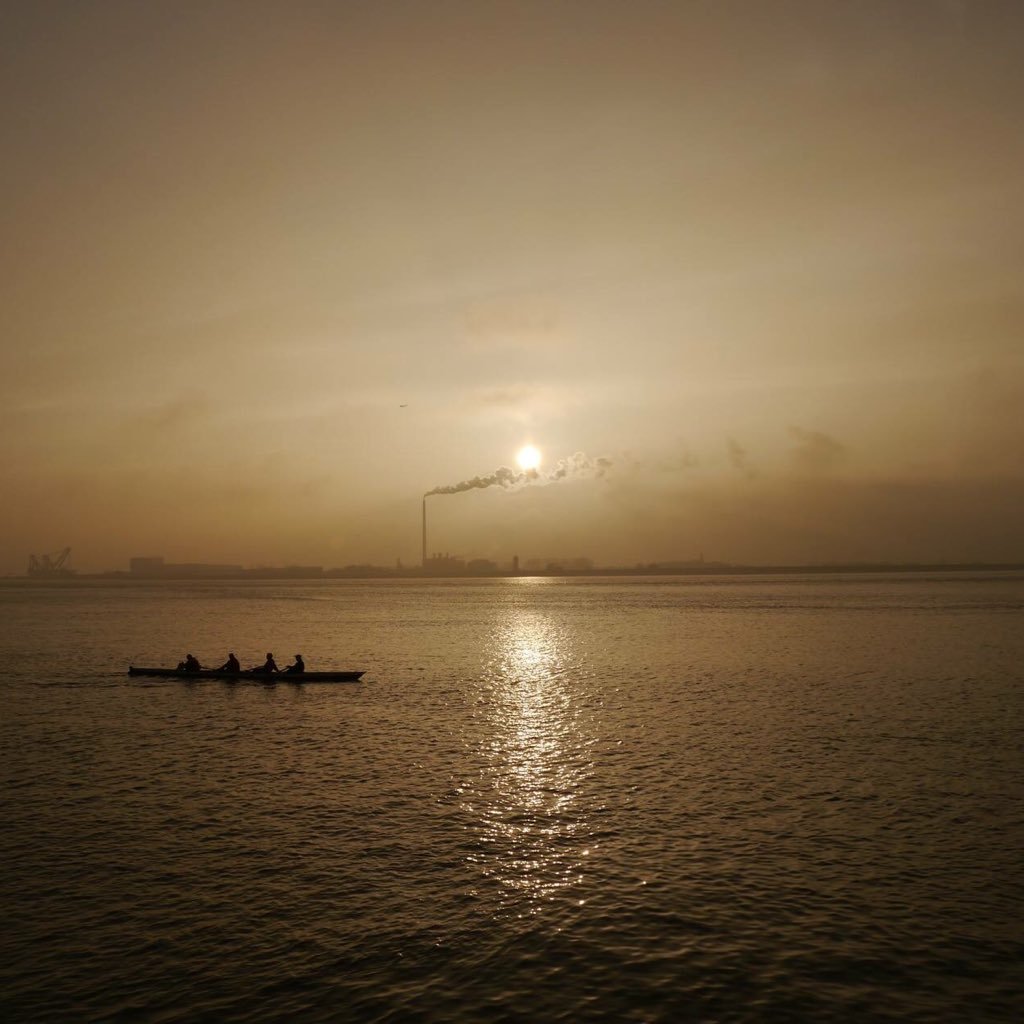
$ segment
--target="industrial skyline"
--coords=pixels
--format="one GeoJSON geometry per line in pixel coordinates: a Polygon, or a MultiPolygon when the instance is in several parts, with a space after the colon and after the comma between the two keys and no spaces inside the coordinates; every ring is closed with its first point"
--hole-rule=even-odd
{"type": "Polygon", "coordinates": [[[657,575],[714,575],[842,572],[973,571],[1022,571],[1024,563],[1000,562],[919,563],[915,562],[824,562],[801,564],[736,564],[705,559],[702,553],[697,558],[604,565],[582,555],[512,556],[501,563],[485,558],[467,558],[445,551],[431,552],[419,565],[404,565],[398,558],[393,565],[378,565],[366,562],[330,567],[319,565],[250,565],[196,562],[170,563],[161,556],[133,556],[128,563],[128,569],[108,569],[80,573],[66,561],[71,549],[65,549],[59,562],[46,556],[31,556],[25,574],[7,574],[0,579],[64,583],[97,579],[153,582],[164,580],[291,580],[401,578],[409,579],[544,576],[657,575]]]}

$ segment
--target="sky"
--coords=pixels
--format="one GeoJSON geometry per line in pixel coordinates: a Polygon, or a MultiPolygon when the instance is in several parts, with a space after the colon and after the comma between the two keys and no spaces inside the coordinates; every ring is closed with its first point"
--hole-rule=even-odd
{"type": "Polygon", "coordinates": [[[131,556],[257,565],[419,564],[421,496],[511,467],[527,442],[544,455],[535,478],[429,497],[429,550],[497,560],[586,556],[606,565],[694,558],[762,564],[838,561],[1024,561],[1024,5],[998,0],[661,0],[548,0],[544,2],[36,2],[4,3],[0,19],[0,477],[0,573],[24,573],[28,555],[69,547],[80,572],[125,568],[131,556]]]}

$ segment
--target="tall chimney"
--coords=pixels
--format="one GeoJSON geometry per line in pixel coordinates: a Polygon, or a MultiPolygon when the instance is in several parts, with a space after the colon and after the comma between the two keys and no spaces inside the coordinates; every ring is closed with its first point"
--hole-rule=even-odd
{"type": "Polygon", "coordinates": [[[422,551],[421,568],[426,569],[427,551],[427,531],[426,508],[426,498],[424,497],[422,501],[422,551]]]}

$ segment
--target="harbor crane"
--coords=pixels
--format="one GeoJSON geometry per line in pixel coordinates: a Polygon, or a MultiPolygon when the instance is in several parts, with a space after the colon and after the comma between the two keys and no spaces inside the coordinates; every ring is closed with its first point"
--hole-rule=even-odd
{"type": "Polygon", "coordinates": [[[70,547],[66,547],[62,550],[53,554],[29,555],[27,575],[31,577],[43,577],[66,576],[71,575],[72,571],[67,564],[71,551],[70,547]]]}

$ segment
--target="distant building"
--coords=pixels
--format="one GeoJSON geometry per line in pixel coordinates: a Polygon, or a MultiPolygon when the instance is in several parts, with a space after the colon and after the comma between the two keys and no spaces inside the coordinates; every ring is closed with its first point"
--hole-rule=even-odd
{"type": "Polygon", "coordinates": [[[378,566],[368,563],[357,563],[344,566],[325,569],[323,575],[328,578],[385,578],[403,574],[404,570],[400,573],[398,569],[378,566]]]}
{"type": "Polygon", "coordinates": [[[129,561],[130,574],[137,577],[184,578],[217,578],[241,576],[244,572],[243,566],[230,564],[184,563],[166,563],[163,557],[149,556],[147,557],[132,557],[129,561]]]}
{"type": "Polygon", "coordinates": [[[132,557],[129,562],[129,570],[132,575],[147,576],[159,575],[163,573],[165,566],[164,558],[159,556],[150,556],[148,557],[132,557]]]}
{"type": "Polygon", "coordinates": [[[576,556],[578,557],[553,557],[529,559],[526,563],[527,570],[547,572],[585,572],[593,569],[593,560],[589,558],[576,556]]]}
{"type": "Polygon", "coordinates": [[[240,576],[245,572],[241,565],[221,564],[192,563],[165,564],[163,576],[179,578],[219,578],[240,576]]]}
{"type": "Polygon", "coordinates": [[[303,579],[320,578],[325,574],[322,566],[286,566],[284,567],[262,567],[253,569],[238,570],[247,577],[265,578],[303,579]]]}
{"type": "Polygon", "coordinates": [[[466,565],[467,571],[471,573],[484,574],[498,572],[498,566],[496,562],[486,559],[472,559],[466,565]]]}
{"type": "Polygon", "coordinates": [[[443,554],[437,553],[424,560],[423,570],[426,575],[454,575],[464,573],[467,567],[464,560],[447,553],[443,554]]]}

